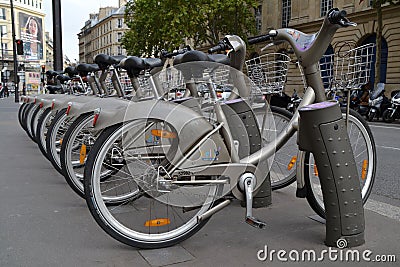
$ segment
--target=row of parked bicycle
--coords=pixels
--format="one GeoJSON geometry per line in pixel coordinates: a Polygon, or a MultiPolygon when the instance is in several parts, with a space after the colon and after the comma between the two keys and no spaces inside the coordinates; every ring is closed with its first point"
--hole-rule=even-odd
{"type": "MultiPolygon", "coordinates": [[[[271,189],[282,189],[297,180],[297,196],[307,199],[312,208],[327,221],[327,245],[336,245],[338,239],[345,237],[351,247],[359,245],[363,238],[352,239],[358,235],[363,235],[364,226],[362,208],[370,193],[375,178],[376,162],[375,144],[369,126],[361,116],[353,111],[340,110],[336,102],[326,102],[324,89],[320,89],[321,76],[318,72],[307,73],[304,77],[308,87],[300,104],[300,110],[310,104],[321,102],[325,105],[314,106],[334,109],[339,112],[339,120],[334,128],[337,135],[343,129],[346,137],[341,159],[347,158],[343,168],[336,167],[329,170],[320,166],[337,164],[333,158],[329,161],[310,150],[299,151],[294,133],[298,130],[299,112],[291,113],[284,109],[269,105],[270,93],[282,92],[290,61],[286,55],[273,53],[245,62],[246,44],[239,36],[229,35],[207,53],[186,48],[172,53],[163,52],[161,58],[115,57],[102,54],[95,56],[95,64],[79,64],[76,68],[68,67],[63,72],[47,71],[48,78],[60,81],[61,85],[47,85],[48,94],[24,97],[18,116],[21,125],[31,139],[38,144],[40,150],[78,195],[84,198],[93,217],[106,233],[125,244],[145,248],[172,246],[197,232],[211,216],[228,205],[235,199],[241,200],[246,208],[246,222],[258,228],[265,228],[265,223],[252,215],[253,208],[267,207],[271,202],[271,189]],[[330,203],[351,203],[353,209],[334,209],[332,205],[327,206],[323,198],[329,193],[330,203]],[[350,226],[338,218],[348,218],[350,213],[355,227],[348,238],[346,232],[350,226]],[[218,88],[229,88],[230,95],[223,102],[217,95],[218,88]],[[336,181],[336,186],[328,185],[325,175],[336,181]],[[344,196],[341,186],[347,186],[352,189],[344,196]],[[329,228],[332,220],[336,222],[335,230],[329,228]],[[229,55],[212,53],[230,50],[229,55]],[[264,95],[265,102],[253,101],[264,95]],[[246,64],[248,76],[241,72],[246,64]],[[347,127],[337,128],[344,120],[347,127]],[[180,93],[179,97],[171,95],[171,91],[180,93]]],[[[315,42],[299,47],[297,41],[309,36],[297,31],[298,38],[287,29],[272,30],[268,34],[250,39],[250,43],[284,40],[292,46],[304,69],[312,69],[318,65],[337,28],[354,25],[345,18],[345,12],[334,9],[327,15],[319,35],[313,35],[315,42]]],[[[369,72],[368,58],[362,58],[357,64],[364,66],[355,79],[369,78],[361,72],[369,72]]],[[[352,67],[366,47],[349,52],[352,67]]],[[[329,157],[334,157],[331,150],[326,150],[329,157]]]]}

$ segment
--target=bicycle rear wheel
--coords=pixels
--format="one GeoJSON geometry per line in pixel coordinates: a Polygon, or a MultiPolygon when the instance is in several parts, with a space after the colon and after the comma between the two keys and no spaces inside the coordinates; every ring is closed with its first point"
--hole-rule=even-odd
{"type": "Polygon", "coordinates": [[[178,138],[176,131],[165,122],[156,120],[137,120],[124,125],[119,124],[105,129],[96,141],[88,157],[85,170],[85,198],[91,214],[104,231],[117,240],[131,246],[143,248],[159,248],[173,245],[186,239],[198,231],[206,223],[207,219],[199,221],[198,216],[204,213],[211,208],[217,198],[219,185],[200,186],[180,186],[164,187],[158,180],[169,163],[168,158],[176,153],[178,138]],[[108,169],[116,169],[115,173],[104,179],[101,174],[108,169]],[[110,206],[111,198],[123,200],[118,205],[110,206]],[[157,132],[166,134],[158,136],[157,132]]]}
{"type": "MultiPolygon", "coordinates": [[[[347,128],[359,175],[359,179],[361,187],[361,191],[363,203],[366,202],[371,192],[375,178],[376,168],[376,149],[374,139],[371,131],[366,121],[357,112],[350,109],[349,120],[347,128]]],[[[318,169],[314,162],[312,154],[306,153],[305,157],[304,174],[307,193],[306,197],[311,207],[317,214],[323,218],[325,218],[325,211],[321,188],[318,175],[318,169]]]]}

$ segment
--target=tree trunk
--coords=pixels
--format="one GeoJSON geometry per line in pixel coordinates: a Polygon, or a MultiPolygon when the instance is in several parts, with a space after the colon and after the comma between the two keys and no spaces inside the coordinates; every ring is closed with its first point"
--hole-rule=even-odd
{"type": "Polygon", "coordinates": [[[382,27],[383,29],[382,22],[382,4],[380,0],[376,0],[377,18],[377,24],[376,45],[376,52],[375,73],[375,85],[380,82],[381,78],[381,67],[380,69],[381,63],[381,59],[382,51],[381,47],[382,41],[382,27]]]}

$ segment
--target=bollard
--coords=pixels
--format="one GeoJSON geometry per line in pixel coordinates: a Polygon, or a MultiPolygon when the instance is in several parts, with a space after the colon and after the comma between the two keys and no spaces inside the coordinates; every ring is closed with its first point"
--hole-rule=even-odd
{"type": "Polygon", "coordinates": [[[326,245],[342,248],[359,246],[365,243],[364,236],[364,216],[359,179],[351,146],[349,140],[345,122],[338,103],[334,101],[327,101],[306,106],[299,109],[300,117],[298,140],[297,140],[300,150],[312,152],[317,166],[323,195],[326,215],[326,245]]]}

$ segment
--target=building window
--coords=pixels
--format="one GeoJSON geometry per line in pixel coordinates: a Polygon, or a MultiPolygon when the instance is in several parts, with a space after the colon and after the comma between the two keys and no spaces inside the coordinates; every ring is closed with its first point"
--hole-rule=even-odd
{"type": "Polygon", "coordinates": [[[324,17],[331,8],[332,10],[333,4],[333,0],[321,0],[321,4],[320,15],[322,17],[324,17]]]}
{"type": "Polygon", "coordinates": [[[122,55],[122,47],[120,46],[118,46],[117,51],[118,51],[118,55],[122,55]]]}
{"type": "Polygon", "coordinates": [[[7,26],[5,25],[1,25],[0,32],[1,35],[2,33],[2,37],[7,36],[7,26]]]}
{"type": "Polygon", "coordinates": [[[122,22],[123,24],[122,19],[118,19],[118,23],[117,27],[120,28],[122,28],[122,22]]]}
{"type": "Polygon", "coordinates": [[[7,43],[2,43],[2,53],[5,55],[9,54],[8,53],[8,47],[7,43]]]}
{"type": "Polygon", "coordinates": [[[290,19],[291,19],[291,0],[283,0],[282,3],[282,28],[284,28],[288,27],[290,19]]]}
{"type": "Polygon", "coordinates": [[[5,20],[6,20],[6,15],[5,8],[0,8],[0,19],[5,20]]]}
{"type": "Polygon", "coordinates": [[[122,37],[122,33],[120,32],[118,32],[117,37],[117,42],[121,42],[122,37]]]}
{"type": "Polygon", "coordinates": [[[262,5],[260,5],[256,8],[255,9],[255,16],[256,30],[259,32],[261,32],[262,20],[262,5]]]}

